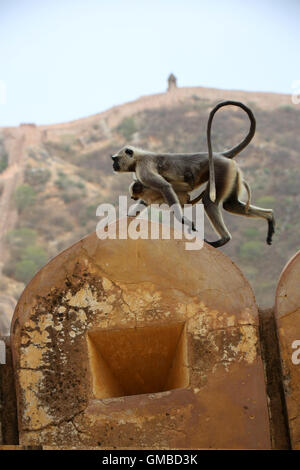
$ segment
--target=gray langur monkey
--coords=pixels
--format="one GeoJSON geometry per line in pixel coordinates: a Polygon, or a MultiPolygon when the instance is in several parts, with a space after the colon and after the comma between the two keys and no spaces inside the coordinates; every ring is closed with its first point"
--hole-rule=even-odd
{"type": "MultiPolygon", "coordinates": [[[[135,172],[138,181],[146,188],[159,193],[165,202],[173,208],[175,216],[180,222],[187,224],[190,229],[195,230],[193,222],[183,216],[182,207],[178,194],[187,193],[199,187],[204,183],[209,182],[201,195],[205,211],[213,227],[221,238],[213,242],[205,241],[214,247],[221,247],[231,239],[231,235],[225,225],[222,215],[220,205],[228,212],[249,217],[258,217],[266,219],[268,223],[267,243],[271,246],[275,223],[272,209],[259,208],[250,204],[250,189],[243,177],[241,172],[233,158],[249,144],[255,134],[256,122],[252,112],[245,104],[235,101],[223,101],[214,107],[209,116],[207,127],[207,134],[208,152],[194,153],[157,153],[129,146],[124,147],[112,157],[114,172],[135,172]],[[237,106],[246,112],[250,121],[250,129],[243,141],[231,149],[217,153],[212,151],[211,138],[211,126],[214,115],[220,108],[229,105],[237,106]],[[248,200],[246,204],[239,200],[242,184],[246,187],[248,194],[248,200]]],[[[143,198],[140,203],[148,204],[143,198]]]]}

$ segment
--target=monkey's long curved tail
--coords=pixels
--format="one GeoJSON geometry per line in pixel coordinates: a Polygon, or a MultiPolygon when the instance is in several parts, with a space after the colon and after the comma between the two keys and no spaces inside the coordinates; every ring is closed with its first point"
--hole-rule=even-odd
{"type": "Polygon", "coordinates": [[[212,121],[215,114],[221,107],[232,105],[240,108],[244,110],[247,114],[250,120],[250,128],[248,133],[244,140],[234,147],[221,153],[228,158],[232,158],[240,152],[249,144],[253,137],[255,133],[256,125],[256,121],[254,116],[251,110],[244,104],[240,102],[227,100],[228,101],[223,101],[217,104],[210,113],[207,125],[207,140],[208,148],[209,170],[209,182],[210,188],[209,195],[212,202],[215,202],[216,198],[215,173],[214,168],[212,147],[211,140],[211,131],[212,121]]]}

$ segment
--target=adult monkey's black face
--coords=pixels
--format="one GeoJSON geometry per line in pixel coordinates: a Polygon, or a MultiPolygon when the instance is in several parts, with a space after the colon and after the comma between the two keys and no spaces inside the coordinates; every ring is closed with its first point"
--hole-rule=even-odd
{"type": "Polygon", "coordinates": [[[112,156],[113,162],[113,170],[115,171],[119,171],[120,169],[119,160],[118,162],[118,157],[116,156],[112,156]]]}
{"type": "Polygon", "coordinates": [[[112,156],[113,164],[113,170],[117,172],[126,172],[135,171],[135,165],[134,150],[129,147],[125,147],[122,149],[116,154],[112,156]]]}

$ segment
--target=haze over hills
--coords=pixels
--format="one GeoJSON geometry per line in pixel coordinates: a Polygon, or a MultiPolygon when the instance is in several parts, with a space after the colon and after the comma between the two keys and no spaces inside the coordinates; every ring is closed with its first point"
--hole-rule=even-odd
{"type": "MultiPolygon", "coordinates": [[[[236,157],[252,189],[252,201],[255,205],[274,208],[277,226],[273,246],[266,246],[267,225],[264,220],[239,217],[224,212],[225,221],[234,238],[223,250],[235,261],[252,284],[260,304],[265,307],[272,303],[274,290],[281,270],[286,262],[300,247],[298,235],[300,229],[299,210],[300,106],[293,105],[290,95],[196,88],[175,88],[163,94],[147,96],[89,117],[62,124],[37,126],[33,124],[25,124],[15,127],[0,128],[0,253],[2,261],[0,283],[0,310],[9,320],[14,305],[25,285],[39,268],[62,250],[95,229],[97,221],[96,208],[102,202],[116,203],[120,194],[127,194],[132,175],[115,175],[112,170],[110,155],[127,143],[157,151],[162,150],[169,152],[183,151],[187,152],[206,151],[206,124],[210,109],[220,100],[229,99],[244,101],[253,111],[257,121],[257,132],[249,147],[236,157]]],[[[217,114],[213,124],[213,150],[221,150],[237,144],[248,131],[249,124],[247,116],[240,110],[226,108],[217,114]]],[[[207,239],[217,239],[207,223],[205,228],[207,239]]],[[[2,329],[5,322],[2,315],[2,329]]]]}

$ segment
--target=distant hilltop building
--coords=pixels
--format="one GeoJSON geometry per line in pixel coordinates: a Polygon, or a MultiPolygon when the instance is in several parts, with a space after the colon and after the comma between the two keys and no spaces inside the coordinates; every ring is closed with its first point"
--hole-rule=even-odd
{"type": "Polygon", "coordinates": [[[34,127],[35,129],[36,125],[35,123],[34,123],[20,123],[20,127],[34,127]]]}
{"type": "Polygon", "coordinates": [[[172,91],[170,90],[177,88],[177,79],[174,74],[171,73],[168,78],[168,91],[172,91]]]}

